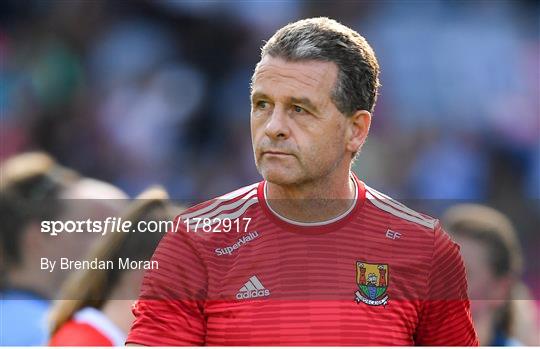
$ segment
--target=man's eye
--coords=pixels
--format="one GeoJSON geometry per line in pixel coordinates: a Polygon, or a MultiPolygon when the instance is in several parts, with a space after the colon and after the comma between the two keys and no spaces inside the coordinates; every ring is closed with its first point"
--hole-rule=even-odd
{"type": "Polygon", "coordinates": [[[293,106],[293,108],[294,112],[298,113],[302,113],[305,112],[305,109],[299,106],[295,106],[297,105],[293,106]]]}
{"type": "Polygon", "coordinates": [[[256,102],[256,104],[257,108],[262,109],[266,109],[268,106],[268,102],[264,101],[260,101],[256,102]]]}

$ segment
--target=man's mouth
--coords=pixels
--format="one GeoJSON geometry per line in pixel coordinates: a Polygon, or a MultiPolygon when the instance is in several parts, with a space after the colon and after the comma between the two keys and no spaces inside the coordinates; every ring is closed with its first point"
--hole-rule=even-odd
{"type": "Polygon", "coordinates": [[[271,150],[269,151],[263,151],[262,153],[263,157],[264,155],[275,156],[292,156],[292,154],[284,152],[279,151],[275,151],[271,150]]]}

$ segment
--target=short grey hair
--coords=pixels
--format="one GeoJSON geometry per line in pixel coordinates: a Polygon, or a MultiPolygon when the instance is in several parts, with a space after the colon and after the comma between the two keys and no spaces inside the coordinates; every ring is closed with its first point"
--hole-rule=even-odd
{"type": "Polygon", "coordinates": [[[379,85],[379,66],[373,50],[366,40],[354,30],[326,17],[320,17],[301,20],[290,24],[278,30],[264,45],[261,50],[261,58],[267,55],[292,61],[313,60],[332,62],[336,64],[338,68],[337,82],[331,97],[338,110],[343,114],[350,116],[359,110],[373,111],[377,98],[379,85]]]}

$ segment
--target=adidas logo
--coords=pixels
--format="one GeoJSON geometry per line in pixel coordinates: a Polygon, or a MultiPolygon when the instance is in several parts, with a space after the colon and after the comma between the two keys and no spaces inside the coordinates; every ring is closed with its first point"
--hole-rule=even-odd
{"type": "Polygon", "coordinates": [[[264,287],[256,276],[253,276],[241,287],[235,297],[240,300],[245,299],[261,297],[265,297],[270,295],[270,291],[264,287]]]}

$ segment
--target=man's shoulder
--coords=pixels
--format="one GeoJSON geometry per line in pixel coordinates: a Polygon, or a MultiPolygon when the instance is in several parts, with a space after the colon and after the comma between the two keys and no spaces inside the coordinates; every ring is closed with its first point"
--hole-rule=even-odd
{"type": "Polygon", "coordinates": [[[373,216],[381,220],[392,223],[394,225],[399,225],[409,227],[414,230],[420,232],[424,232],[432,235],[439,225],[438,219],[417,211],[381,192],[365,184],[364,183],[365,191],[366,204],[375,214],[373,216]]]}
{"type": "Polygon", "coordinates": [[[261,182],[257,182],[247,186],[243,187],[193,206],[181,213],[177,218],[181,220],[183,224],[193,226],[197,224],[201,225],[212,225],[221,223],[225,220],[233,220],[242,217],[246,212],[250,208],[254,205],[258,204],[258,187],[261,182]]]}

